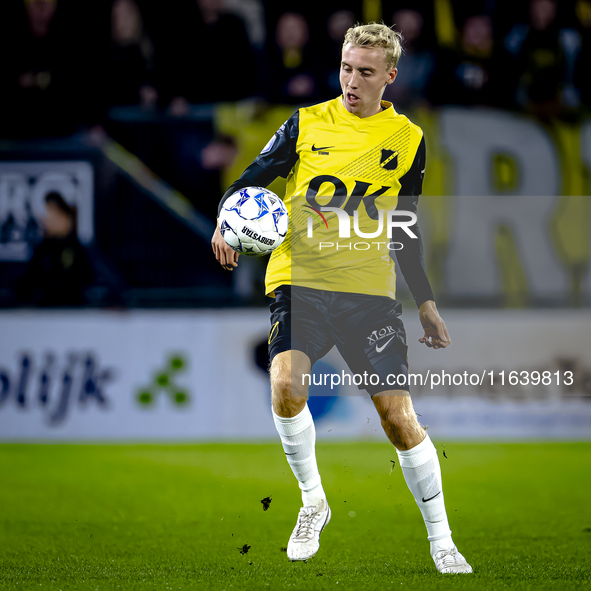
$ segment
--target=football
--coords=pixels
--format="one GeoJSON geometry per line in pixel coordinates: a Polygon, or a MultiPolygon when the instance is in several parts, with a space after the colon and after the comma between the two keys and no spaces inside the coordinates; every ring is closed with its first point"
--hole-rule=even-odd
{"type": "Polygon", "coordinates": [[[279,197],[269,190],[259,187],[247,187],[234,193],[225,201],[219,217],[220,231],[227,244],[239,253],[248,256],[264,256],[269,254],[282,243],[287,233],[289,222],[289,218],[285,205],[279,197]]]}

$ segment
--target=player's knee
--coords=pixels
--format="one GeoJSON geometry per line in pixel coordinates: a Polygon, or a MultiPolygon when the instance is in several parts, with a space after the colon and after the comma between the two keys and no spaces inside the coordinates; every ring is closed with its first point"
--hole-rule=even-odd
{"type": "Polygon", "coordinates": [[[291,379],[289,375],[278,374],[280,375],[272,376],[271,383],[271,388],[273,397],[278,399],[285,398],[291,396],[291,379]]]}
{"type": "Polygon", "coordinates": [[[288,382],[278,382],[272,389],[272,404],[274,412],[281,417],[293,417],[299,414],[304,408],[307,400],[307,396],[297,396],[292,394],[291,384],[288,382]]]}
{"type": "Polygon", "coordinates": [[[301,380],[302,372],[310,370],[310,362],[306,355],[298,351],[288,351],[275,356],[271,365],[271,384],[273,409],[279,416],[288,417],[294,416],[300,413],[306,405],[308,385],[301,380]]]}
{"type": "Polygon", "coordinates": [[[298,381],[296,376],[291,375],[291,373],[286,374],[282,373],[272,377],[271,384],[272,393],[274,397],[279,399],[295,397],[307,397],[307,387],[303,385],[298,381]]]}
{"type": "Polygon", "coordinates": [[[290,373],[280,373],[272,377],[271,384],[273,409],[277,415],[286,417],[298,415],[303,409],[306,403],[307,397],[307,389],[301,387],[290,373]]]}
{"type": "Polygon", "coordinates": [[[382,422],[387,424],[391,428],[399,432],[403,432],[409,428],[414,426],[416,422],[416,418],[410,416],[406,413],[398,412],[394,410],[390,410],[381,416],[382,422]]]}
{"type": "Polygon", "coordinates": [[[272,402],[273,411],[280,417],[294,417],[300,414],[305,407],[307,399],[304,397],[293,397],[279,398],[273,395],[272,402]]]}
{"type": "Polygon", "coordinates": [[[271,380],[271,387],[273,395],[278,398],[295,397],[307,397],[308,386],[302,379],[302,372],[298,365],[291,362],[291,352],[289,352],[290,357],[279,356],[273,361],[270,372],[271,380]]]}
{"type": "Polygon", "coordinates": [[[416,414],[410,403],[410,400],[402,396],[389,397],[381,404],[377,405],[379,414],[383,424],[391,430],[398,432],[403,433],[409,430],[414,430],[418,424],[416,414]]]}

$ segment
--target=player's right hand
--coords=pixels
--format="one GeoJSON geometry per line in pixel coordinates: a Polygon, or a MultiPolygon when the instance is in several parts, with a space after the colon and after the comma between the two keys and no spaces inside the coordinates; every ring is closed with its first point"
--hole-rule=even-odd
{"type": "Polygon", "coordinates": [[[219,229],[219,222],[218,220],[211,242],[213,251],[217,261],[221,264],[224,269],[231,271],[236,267],[237,267],[239,254],[230,247],[224,240],[219,229]]]}
{"type": "Polygon", "coordinates": [[[419,317],[425,332],[424,336],[418,340],[428,347],[436,349],[445,348],[451,343],[451,340],[445,324],[438,312],[434,301],[428,300],[421,305],[419,309],[419,317]]]}

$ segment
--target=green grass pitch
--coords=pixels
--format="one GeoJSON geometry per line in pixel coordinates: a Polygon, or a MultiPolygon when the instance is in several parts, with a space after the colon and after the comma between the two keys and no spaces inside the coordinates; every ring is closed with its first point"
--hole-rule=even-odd
{"type": "Polygon", "coordinates": [[[333,514],[331,522],[322,535],[319,554],[306,563],[289,563],[284,550],[299,508],[299,491],[279,444],[129,445],[0,445],[0,590],[85,590],[320,589],[353,590],[412,589],[434,591],[442,589],[494,590],[499,589],[591,589],[591,443],[436,443],[440,453],[448,514],[457,545],[475,569],[474,575],[441,575],[434,570],[420,513],[405,484],[395,453],[388,443],[323,443],[318,444],[318,460],[333,514]],[[270,495],[272,501],[266,512],[260,500],[270,495]]]}

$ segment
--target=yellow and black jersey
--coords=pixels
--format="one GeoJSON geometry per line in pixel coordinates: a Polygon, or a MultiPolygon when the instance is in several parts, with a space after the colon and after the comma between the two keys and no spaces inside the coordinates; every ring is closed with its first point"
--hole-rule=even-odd
{"type": "Polygon", "coordinates": [[[266,291],[269,295],[280,285],[288,284],[333,291],[395,297],[395,268],[391,254],[395,251],[401,268],[418,305],[433,297],[422,263],[420,239],[409,240],[405,232],[395,228],[391,236],[387,235],[387,212],[395,209],[416,212],[425,166],[425,146],[422,130],[392,108],[392,104],[382,100],[382,111],[370,117],[360,118],[344,109],[341,97],[324,103],[299,109],[276,133],[241,177],[226,193],[225,198],[237,189],[251,185],[266,186],[278,176],[288,177],[284,200],[290,216],[290,228],[285,241],[271,256],[267,269],[266,291]],[[339,208],[330,212],[324,208],[339,208]]]}

